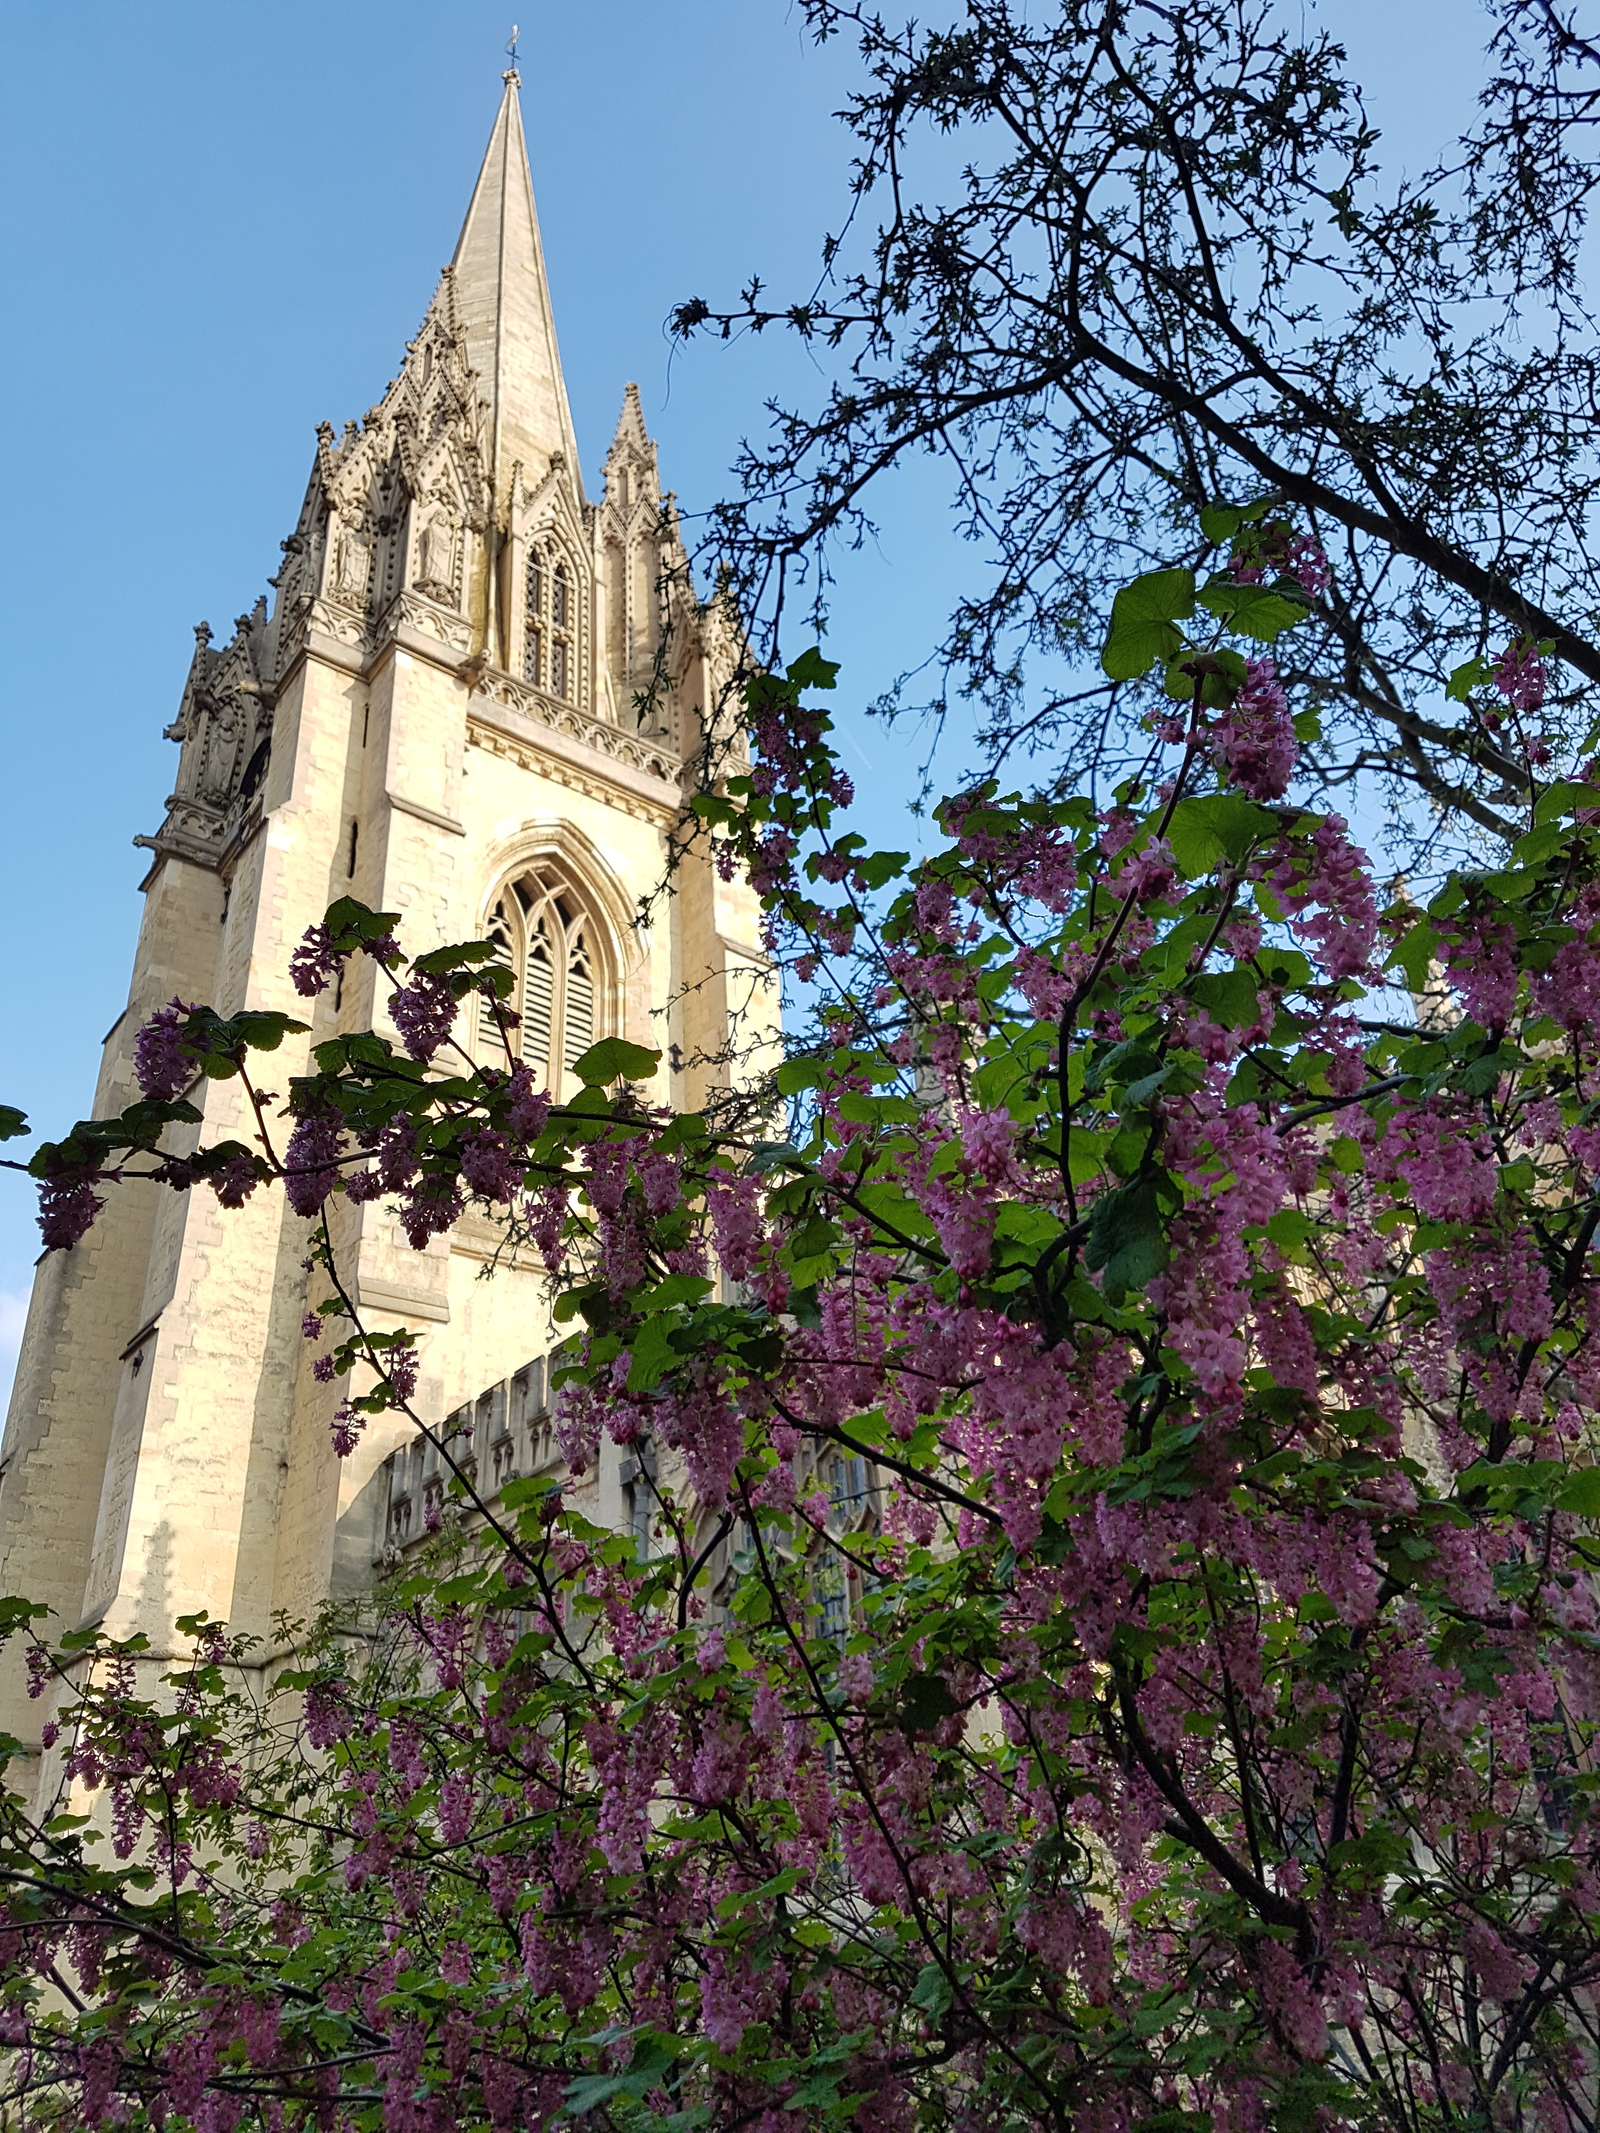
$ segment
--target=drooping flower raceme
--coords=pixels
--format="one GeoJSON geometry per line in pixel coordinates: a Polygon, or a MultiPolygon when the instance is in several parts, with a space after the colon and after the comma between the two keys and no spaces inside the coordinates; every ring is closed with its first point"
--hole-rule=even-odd
{"type": "Polygon", "coordinates": [[[180,1096],[197,1072],[197,1059],[183,1047],[181,1032],[184,1023],[196,1008],[176,997],[166,1006],[160,1009],[141,1027],[135,1042],[133,1065],[135,1076],[145,1097],[153,1102],[170,1102],[180,1096]]]}

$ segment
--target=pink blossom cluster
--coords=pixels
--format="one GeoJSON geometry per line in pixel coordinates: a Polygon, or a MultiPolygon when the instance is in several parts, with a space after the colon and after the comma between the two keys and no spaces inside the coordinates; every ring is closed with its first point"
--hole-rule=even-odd
{"type": "Polygon", "coordinates": [[[1214,761],[1227,778],[1256,800],[1278,799],[1287,790],[1299,751],[1288,703],[1270,656],[1247,661],[1247,679],[1229,707],[1210,727],[1209,742],[1214,761]]]}
{"type": "Polygon", "coordinates": [[[391,996],[388,1010],[408,1054],[423,1064],[430,1063],[441,1047],[448,1041],[457,1016],[458,1003],[448,976],[419,972],[391,996]]]}
{"type": "Polygon", "coordinates": [[[182,1026],[197,1007],[176,997],[167,1005],[155,1012],[139,1031],[135,1041],[133,1064],[135,1077],[145,1098],[166,1104],[180,1096],[197,1072],[197,1059],[182,1046],[182,1026]]]}
{"type": "Polygon", "coordinates": [[[1525,640],[1517,640],[1508,646],[1492,664],[1491,677],[1498,691],[1513,711],[1523,714],[1535,712],[1543,706],[1548,684],[1545,666],[1537,646],[1525,640]]]}
{"type": "Polygon", "coordinates": [[[1330,978],[1337,980],[1359,976],[1370,963],[1378,932],[1378,909],[1366,853],[1351,843],[1345,818],[1332,813],[1319,821],[1310,839],[1280,848],[1276,856],[1269,852],[1260,872],[1294,920],[1297,935],[1312,948],[1330,978]]]}

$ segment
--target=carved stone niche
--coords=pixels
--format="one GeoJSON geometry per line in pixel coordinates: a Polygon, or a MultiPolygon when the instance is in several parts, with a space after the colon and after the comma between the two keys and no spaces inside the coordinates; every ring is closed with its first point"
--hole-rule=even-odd
{"type": "Polygon", "coordinates": [[[418,535],[413,585],[420,592],[443,605],[454,608],[459,606],[459,560],[460,530],[442,511],[436,511],[424,520],[418,535]]]}
{"type": "Polygon", "coordinates": [[[341,522],[333,540],[332,566],[328,589],[330,594],[344,604],[360,608],[366,606],[372,563],[372,536],[364,525],[341,522]]]}

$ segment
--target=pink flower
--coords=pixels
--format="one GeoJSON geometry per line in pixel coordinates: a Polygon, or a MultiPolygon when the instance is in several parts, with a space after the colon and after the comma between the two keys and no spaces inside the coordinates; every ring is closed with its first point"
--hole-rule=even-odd
{"type": "Polygon", "coordinates": [[[492,1130],[480,1129],[464,1136],[460,1145],[461,1173],[469,1189],[489,1202],[509,1202],[521,1187],[525,1168],[524,1159],[516,1153],[506,1135],[492,1130]]]}
{"type": "Polygon", "coordinates": [[[290,960],[290,975],[296,991],[304,997],[315,997],[323,992],[330,980],[339,975],[344,959],[343,954],[334,947],[326,926],[319,923],[308,928],[290,960]]]}
{"type": "Polygon", "coordinates": [[[365,1417],[359,1414],[347,1400],[341,1403],[330,1422],[330,1435],[335,1455],[341,1459],[349,1457],[360,1441],[366,1426],[365,1417]]]}
{"type": "Polygon", "coordinates": [[[1217,767],[1250,796],[1259,800],[1276,799],[1286,792],[1300,748],[1283,690],[1276,679],[1274,660],[1265,657],[1247,662],[1247,681],[1229,708],[1210,729],[1211,752],[1217,767]]]}
{"type": "Polygon", "coordinates": [[[343,1120],[336,1111],[318,1108],[297,1118],[284,1154],[285,1192],[295,1212],[306,1218],[316,1215],[338,1181],[338,1160],[344,1144],[343,1120]]]}
{"type": "Polygon", "coordinates": [[[48,1178],[40,1182],[38,1224],[46,1251],[69,1250],[78,1244],[106,1203],[94,1190],[95,1176],[69,1175],[48,1178]]]}
{"type": "Polygon", "coordinates": [[[169,1103],[179,1097],[198,1071],[198,1060],[183,1048],[180,1035],[182,1024],[198,1008],[175,997],[170,1004],[158,1010],[140,1030],[135,1042],[133,1062],[135,1076],[145,1098],[155,1102],[169,1103]]]}
{"type": "Polygon", "coordinates": [[[718,1260],[732,1281],[747,1280],[756,1269],[763,1241],[759,1181],[752,1177],[717,1172],[707,1178],[704,1190],[718,1260]]]}
{"type": "Polygon", "coordinates": [[[1498,691],[1512,709],[1520,713],[1531,713],[1541,708],[1546,694],[1547,676],[1543,661],[1536,646],[1528,640],[1516,640],[1502,652],[1491,668],[1491,677],[1498,691]]]}
{"type": "Polygon", "coordinates": [[[1271,848],[1261,859],[1262,875],[1295,921],[1295,932],[1312,946],[1330,979],[1358,976],[1369,965],[1377,935],[1378,915],[1367,854],[1349,841],[1347,821],[1332,813],[1319,821],[1309,841],[1298,839],[1271,848]]]}
{"type": "Polygon", "coordinates": [[[1438,927],[1447,973],[1468,1015],[1486,1029],[1503,1028],[1514,1012],[1518,987],[1518,972],[1514,958],[1515,934],[1510,927],[1495,921],[1486,912],[1474,912],[1438,927]]]}
{"type": "Polygon", "coordinates": [[[860,1707],[869,1703],[876,1689],[876,1679],[870,1656],[864,1652],[846,1656],[841,1660],[838,1671],[839,1684],[848,1701],[860,1707]]]}
{"type": "Polygon", "coordinates": [[[1498,1180],[1495,1155],[1474,1118],[1450,1112],[1443,1104],[1403,1108],[1392,1121],[1384,1145],[1393,1149],[1394,1167],[1409,1187],[1420,1213],[1431,1220],[1474,1221],[1491,1211],[1498,1180]]]}
{"type": "Polygon", "coordinates": [[[459,1008],[448,976],[417,972],[390,1000],[390,1015],[409,1055],[423,1064],[429,1063],[450,1035],[459,1008]]]}
{"type": "Polygon", "coordinates": [[[1127,861],[1116,878],[1115,887],[1125,898],[1132,897],[1141,902],[1157,902],[1166,900],[1179,878],[1176,861],[1165,839],[1154,839],[1146,848],[1127,861]]]}
{"type": "Polygon", "coordinates": [[[547,1123],[552,1103],[550,1092],[535,1087],[531,1070],[526,1064],[520,1063],[512,1070],[507,1087],[510,1101],[505,1117],[505,1131],[518,1141],[530,1142],[538,1138],[547,1123]]]}
{"type": "Polygon", "coordinates": [[[968,1168],[990,1186],[1020,1183],[1014,1156],[1015,1124],[1008,1112],[964,1109],[958,1113],[958,1125],[968,1168]]]}

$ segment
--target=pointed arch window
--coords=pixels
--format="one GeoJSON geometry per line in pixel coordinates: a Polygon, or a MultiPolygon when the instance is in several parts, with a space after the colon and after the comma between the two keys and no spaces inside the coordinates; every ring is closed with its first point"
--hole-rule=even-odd
{"type": "MultiPolygon", "coordinates": [[[[511,1039],[514,1053],[532,1068],[537,1085],[561,1092],[576,1060],[604,1033],[606,950],[604,933],[586,899],[552,870],[534,867],[510,882],[495,903],[486,934],[515,976],[509,1003],[521,1020],[511,1039]]],[[[506,1048],[487,1010],[479,1009],[479,1057],[489,1064],[505,1064],[506,1048]]]]}
{"type": "Polygon", "coordinates": [[[575,637],[577,590],[569,563],[535,543],[529,551],[525,577],[523,678],[559,698],[572,699],[576,674],[575,637]]]}

